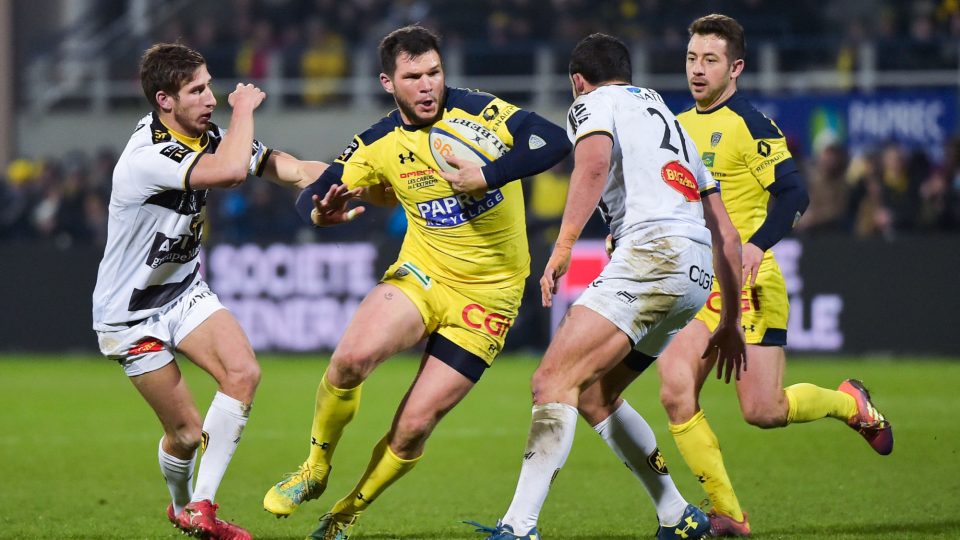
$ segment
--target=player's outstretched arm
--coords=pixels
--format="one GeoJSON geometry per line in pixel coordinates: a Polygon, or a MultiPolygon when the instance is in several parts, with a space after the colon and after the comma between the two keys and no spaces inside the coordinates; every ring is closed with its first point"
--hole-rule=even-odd
{"type": "Polygon", "coordinates": [[[741,242],[739,234],[726,211],[719,193],[715,191],[702,197],[705,221],[713,239],[714,268],[715,276],[719,281],[721,296],[721,316],[719,324],[710,337],[702,358],[715,356],[718,379],[726,372],[725,382],[729,383],[732,375],[739,380],[741,370],[747,370],[745,343],[741,323],[740,295],[741,287],[741,242]]]}
{"type": "Polygon", "coordinates": [[[585,136],[578,141],[575,150],[575,164],[570,183],[558,238],[540,281],[543,307],[552,307],[552,298],[557,289],[557,281],[568,269],[573,247],[600,200],[609,171],[613,143],[611,137],[599,135],[585,136]]]}
{"type": "Polygon", "coordinates": [[[228,97],[228,103],[232,106],[232,111],[229,129],[217,149],[216,153],[205,153],[200,156],[190,175],[190,186],[194,189],[203,189],[215,187],[234,187],[244,182],[248,173],[251,148],[253,144],[254,128],[253,113],[267,95],[254,85],[238,83],[237,87],[228,97]]]}
{"type": "Polygon", "coordinates": [[[301,160],[289,154],[274,149],[268,158],[263,177],[276,183],[304,189],[318,179],[330,165],[320,161],[301,160]]]}

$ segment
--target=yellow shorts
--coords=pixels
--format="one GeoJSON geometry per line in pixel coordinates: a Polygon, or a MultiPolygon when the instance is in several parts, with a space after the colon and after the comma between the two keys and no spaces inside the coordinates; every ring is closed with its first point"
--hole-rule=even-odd
{"type": "MultiPolygon", "coordinates": [[[[785,346],[787,342],[787,324],[789,313],[789,302],[784,278],[778,265],[773,257],[766,257],[760,267],[755,286],[746,285],[741,292],[742,322],[746,343],[773,346],[785,346]]],[[[697,315],[696,319],[703,321],[711,332],[716,329],[720,318],[721,299],[718,283],[715,278],[711,292],[704,306],[697,315]]]]}
{"type": "Polygon", "coordinates": [[[410,261],[396,261],[384,274],[382,282],[396,286],[416,305],[424,321],[428,334],[438,334],[468,352],[478,357],[489,366],[502,349],[508,330],[517,316],[524,288],[524,281],[520,280],[495,289],[469,289],[462,287],[455,288],[434,279],[427,275],[410,261]]]}

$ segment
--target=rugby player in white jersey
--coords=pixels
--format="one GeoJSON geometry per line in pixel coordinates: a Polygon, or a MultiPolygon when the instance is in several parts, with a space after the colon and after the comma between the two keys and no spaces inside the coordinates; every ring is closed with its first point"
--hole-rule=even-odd
{"type": "MultiPolygon", "coordinates": [[[[252,173],[301,188],[313,182],[327,167],[321,162],[300,160],[268,148],[255,139],[253,113],[266,96],[254,85],[241,84],[227,97],[232,110],[229,133],[210,122],[216,103],[205,61],[198,52],[179,44],[155,44],[143,54],[139,78],[153,111],[139,121],[113,172],[106,247],[93,296],[93,323],[103,355],[119,362],[128,377],[157,415],[164,430],[158,449],[159,464],[172,498],[166,517],[177,527],[191,535],[221,539],[251,538],[246,530],[216,517],[215,495],[247,421],[261,372],[246,334],[201,278],[198,254],[204,225],[203,209],[208,189],[236,187],[252,173]],[[216,379],[218,388],[203,422],[174,359],[177,351],[216,379]],[[205,446],[194,489],[192,485],[197,447],[205,446]]],[[[362,209],[346,210],[346,200],[358,194],[339,186],[328,192],[320,220],[331,225],[354,218],[362,209]]]]}
{"type": "MultiPolygon", "coordinates": [[[[551,306],[558,279],[569,269],[572,248],[595,207],[599,207],[617,246],[604,270],[569,309],[532,379],[533,402],[532,421],[517,489],[509,509],[495,527],[480,527],[489,540],[538,539],[537,519],[553,478],[565,462],[572,445],[579,407],[594,428],[643,483],[657,508],[659,539],[697,539],[709,532],[708,516],[684,500],[670,478],[649,425],[618,395],[635,376],[630,364],[651,362],[703,306],[715,275],[726,288],[740,286],[740,239],[722,204],[717,185],[702,162],[696,148],[656,91],[632,86],[629,52],[622,42],[610,36],[595,33],[581,41],[573,51],[569,69],[575,100],[568,114],[568,136],[575,145],[575,163],[559,236],[540,282],[544,306],[551,306]],[[608,394],[619,403],[607,417],[590,417],[581,406],[608,394]]],[[[717,355],[727,370],[738,370],[745,352],[739,309],[725,309],[705,353],[717,355]]],[[[738,306],[736,290],[723,304],[738,306]]]]}

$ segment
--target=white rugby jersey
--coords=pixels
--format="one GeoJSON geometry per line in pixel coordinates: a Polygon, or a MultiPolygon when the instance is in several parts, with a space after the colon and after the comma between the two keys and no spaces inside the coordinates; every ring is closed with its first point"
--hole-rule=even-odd
{"type": "MultiPolygon", "coordinates": [[[[198,152],[178,141],[162,123],[155,112],[141,119],[118,161],[113,173],[106,246],[93,295],[93,329],[99,331],[115,330],[117,325],[131,324],[147,318],[176,300],[201,279],[199,256],[204,220],[202,212],[208,190],[192,190],[189,184],[190,174],[201,154],[214,152],[226,131],[213,124],[201,138],[202,151],[198,152]]],[[[261,174],[271,150],[254,139],[249,171],[256,176],[261,174]]]]}
{"type": "Polygon", "coordinates": [[[567,116],[567,133],[573,145],[586,136],[610,136],[613,142],[610,168],[599,206],[602,215],[615,239],[637,232],[643,242],[666,236],[682,236],[709,245],[711,236],[704,222],[701,196],[717,190],[717,184],[703,163],[693,142],[655,90],[627,85],[606,85],[580,96],[573,103],[567,116]]]}

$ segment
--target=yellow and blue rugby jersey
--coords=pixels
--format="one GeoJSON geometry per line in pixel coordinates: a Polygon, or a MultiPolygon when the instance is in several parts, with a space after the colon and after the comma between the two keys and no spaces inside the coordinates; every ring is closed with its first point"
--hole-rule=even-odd
{"type": "MultiPolygon", "coordinates": [[[[724,204],[743,242],[747,242],[766,219],[769,193],[766,189],[778,178],[796,170],[796,165],[788,149],[785,137],[775,123],[760,112],[743,96],[735,93],[728,101],[712,109],[701,112],[694,107],[678,115],[678,119],[693,139],[703,161],[718,183],[724,204]]],[[[766,257],[773,256],[768,249],[766,257]]]]}
{"type": "MultiPolygon", "coordinates": [[[[511,182],[500,188],[490,190],[478,199],[466,194],[455,194],[449,183],[442,178],[429,146],[429,132],[432,125],[412,126],[404,124],[397,109],[356,137],[330,167],[350,189],[383,183],[392,186],[407,215],[408,229],[398,259],[412,262],[432,277],[449,283],[492,288],[523,279],[528,275],[530,262],[526,235],[522,187],[519,182],[511,182]]],[[[447,87],[441,119],[464,118],[481,124],[499,137],[507,147],[513,147],[512,130],[528,113],[490,94],[447,87]]]]}

